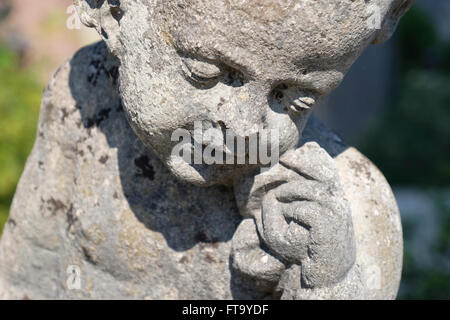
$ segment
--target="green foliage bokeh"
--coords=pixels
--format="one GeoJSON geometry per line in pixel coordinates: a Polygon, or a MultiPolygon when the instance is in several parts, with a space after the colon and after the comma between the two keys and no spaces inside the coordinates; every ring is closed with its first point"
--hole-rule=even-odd
{"type": "Polygon", "coordinates": [[[377,165],[392,185],[400,186],[409,185],[429,195],[438,211],[438,232],[432,236],[432,246],[428,248],[431,261],[423,262],[414,253],[415,239],[421,226],[415,224],[409,225],[411,221],[403,219],[404,237],[404,264],[399,299],[450,299],[450,271],[448,267],[450,255],[450,171],[450,42],[439,38],[432,19],[417,7],[413,7],[404,17],[396,33],[397,59],[395,94],[388,109],[362,138],[358,148],[377,165]]]}
{"type": "Polygon", "coordinates": [[[0,235],[9,212],[9,207],[13,197],[18,180],[23,170],[24,165],[27,158],[33,145],[36,131],[42,88],[32,71],[20,68],[19,63],[19,57],[0,43],[0,235]]]}
{"type": "Polygon", "coordinates": [[[379,167],[392,185],[450,186],[450,42],[440,40],[430,17],[418,8],[413,7],[403,18],[396,35],[396,42],[398,49],[396,85],[395,95],[391,104],[385,113],[367,133],[362,139],[358,148],[379,167]]]}

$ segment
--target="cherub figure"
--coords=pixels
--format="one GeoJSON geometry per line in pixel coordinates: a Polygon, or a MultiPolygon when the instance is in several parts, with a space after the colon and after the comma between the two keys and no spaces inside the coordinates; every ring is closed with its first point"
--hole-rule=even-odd
{"type": "MultiPolygon", "coordinates": [[[[324,298],[394,298],[398,289],[401,267],[401,228],[397,210],[389,187],[375,167],[353,149],[347,149],[339,139],[315,120],[308,121],[314,108],[339,85],[351,65],[368,45],[388,40],[400,18],[414,1],[408,0],[221,0],[211,1],[189,0],[76,0],[82,23],[97,29],[104,41],[75,57],[58,80],[69,79],[71,95],[77,104],[107,105],[120,101],[117,113],[90,117],[91,123],[82,118],[78,126],[67,130],[91,130],[94,124],[103,129],[108,139],[119,145],[130,135],[121,120],[124,116],[140,140],[152,153],[151,162],[160,161],[182,182],[172,184],[190,194],[210,191],[209,211],[233,210],[229,198],[234,195],[241,218],[229,216],[230,221],[238,221],[231,238],[208,253],[210,260],[219,263],[223,278],[214,285],[202,262],[192,262],[201,271],[183,271],[211,288],[191,289],[191,297],[179,284],[172,284],[169,293],[161,289],[144,289],[152,297],[224,298],[231,297],[272,297],[289,299],[324,298]],[[259,164],[191,164],[172,152],[176,143],[171,136],[179,128],[192,132],[197,121],[205,128],[231,132],[245,141],[262,130],[278,131],[279,163],[262,172],[259,164]],[[103,95],[93,99],[77,95],[85,85],[69,75],[87,73],[89,82],[103,95]],[[78,67],[82,61],[92,61],[88,66],[78,67]],[[109,116],[117,120],[104,120],[109,116]]],[[[118,289],[124,283],[110,269],[112,263],[120,269],[123,264],[104,258],[109,253],[92,249],[92,237],[100,242],[106,232],[95,231],[94,236],[87,237],[86,220],[65,202],[43,200],[41,211],[45,212],[49,206],[56,210],[72,210],[69,231],[79,222],[79,233],[73,232],[75,238],[64,238],[70,248],[75,242],[96,270],[106,270],[116,279],[119,297],[128,296],[118,289]]],[[[2,280],[8,296],[15,296],[26,289],[26,284],[12,285],[18,274],[7,267],[0,275],[0,293],[2,280]]],[[[0,261],[13,261],[6,254],[14,238],[12,228],[8,225],[0,257],[0,261]]],[[[125,191],[125,204],[133,211],[142,210],[143,202],[125,191]]],[[[170,275],[157,271],[158,276],[146,278],[150,287],[157,287],[170,275]]],[[[44,108],[41,117],[41,132],[49,126],[46,122],[53,109],[44,108]]],[[[121,175],[123,189],[129,187],[127,168],[121,175]]],[[[196,240],[202,243],[219,242],[204,234],[196,240]]],[[[151,165],[143,163],[141,174],[152,175],[151,165]]],[[[142,215],[144,224],[158,229],[148,216],[142,215]]],[[[95,288],[89,297],[101,297],[104,291],[95,288]]],[[[137,237],[146,237],[149,247],[154,239],[143,231],[137,237]]],[[[166,235],[169,246],[178,252],[181,244],[170,244],[171,236],[166,235]]],[[[72,113],[63,108],[64,121],[71,121],[72,113]]],[[[30,167],[24,176],[34,176],[39,168],[30,167]]],[[[10,216],[17,222],[18,206],[17,202],[10,216]]],[[[55,105],[54,93],[43,105],[55,105]]],[[[82,113],[96,113],[87,107],[78,106],[82,113]]],[[[65,198],[77,198],[72,188],[65,198]]],[[[78,181],[84,171],[71,173],[78,181]]],[[[131,247],[140,240],[127,238],[131,247]]],[[[153,268],[147,260],[141,268],[153,268]]],[[[94,139],[91,135],[77,144],[94,139]]],[[[89,207],[90,212],[101,212],[94,207],[89,207]]],[[[29,162],[44,163],[32,157],[29,162]]],[[[142,298],[144,293],[129,293],[142,298]]],[[[19,186],[18,198],[25,188],[19,186]]],[[[209,198],[202,195],[194,202],[209,198]]],[[[74,297],[69,293],[60,293],[65,297],[74,297]]],[[[170,278],[184,279],[171,273],[170,278]]],[[[131,150],[124,158],[132,157],[131,150]]]]}

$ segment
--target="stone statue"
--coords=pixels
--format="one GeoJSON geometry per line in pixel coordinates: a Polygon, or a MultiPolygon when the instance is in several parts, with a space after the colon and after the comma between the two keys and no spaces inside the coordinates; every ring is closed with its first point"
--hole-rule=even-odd
{"type": "Polygon", "coordinates": [[[414,1],[408,0],[105,0],[76,0],[83,24],[97,29],[104,41],[82,49],[56,71],[43,96],[37,139],[18,187],[0,246],[0,298],[17,298],[258,299],[391,299],[396,298],[402,267],[402,234],[399,213],[388,183],[372,163],[310,115],[321,100],[337,87],[352,64],[369,44],[388,40],[400,18],[414,1]],[[213,143],[205,136],[194,131],[198,122],[203,129],[218,133],[233,132],[233,141],[244,141],[243,149],[228,148],[222,134],[211,155],[216,159],[245,160],[213,163],[185,161],[198,146],[203,153],[213,143]],[[261,140],[263,130],[278,133],[266,145],[279,154],[276,163],[250,162],[252,137],[261,140]],[[172,139],[180,128],[194,137],[182,145],[181,153],[173,153],[180,140],[172,139]]]}

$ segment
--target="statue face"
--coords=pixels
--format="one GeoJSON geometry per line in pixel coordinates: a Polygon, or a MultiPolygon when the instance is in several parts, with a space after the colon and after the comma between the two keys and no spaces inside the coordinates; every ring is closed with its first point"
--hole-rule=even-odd
{"type": "Polygon", "coordinates": [[[199,185],[231,182],[234,175],[242,173],[242,166],[224,165],[188,165],[171,156],[172,149],[178,142],[171,141],[172,133],[181,128],[192,131],[196,122],[201,122],[204,129],[214,128],[230,131],[238,137],[247,138],[261,130],[278,130],[280,154],[296,146],[310,112],[327,95],[339,85],[348,69],[368,44],[384,36],[379,33],[391,28],[412,1],[406,0],[219,0],[212,1],[196,0],[141,0],[101,1],[87,0],[84,19],[96,25],[110,48],[120,61],[120,90],[124,106],[131,124],[143,142],[155,152],[177,176],[199,185]]]}

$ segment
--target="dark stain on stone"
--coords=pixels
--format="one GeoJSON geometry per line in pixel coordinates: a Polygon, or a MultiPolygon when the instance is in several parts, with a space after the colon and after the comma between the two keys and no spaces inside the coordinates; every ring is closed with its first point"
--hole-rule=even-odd
{"type": "Polygon", "coordinates": [[[47,205],[47,209],[51,211],[52,213],[52,215],[56,215],[59,211],[64,211],[68,208],[67,207],[62,201],[52,198],[51,198],[46,201],[47,205]]]}
{"type": "Polygon", "coordinates": [[[209,263],[216,263],[216,261],[213,256],[209,253],[206,253],[205,256],[205,260],[209,263]]]}
{"type": "Polygon", "coordinates": [[[44,109],[43,110],[43,121],[44,125],[48,125],[53,122],[52,114],[54,109],[54,105],[52,103],[48,103],[44,109]]]}
{"type": "Polygon", "coordinates": [[[56,79],[61,71],[63,66],[59,66],[55,72],[54,73],[52,77],[52,79],[56,79]]]}
{"type": "Polygon", "coordinates": [[[179,261],[179,263],[183,264],[188,262],[189,260],[187,256],[183,256],[179,261]]]}
{"type": "Polygon", "coordinates": [[[209,239],[206,235],[206,241],[198,241],[200,242],[199,247],[201,250],[207,248],[209,248],[218,249],[219,245],[219,243],[217,239],[209,240],[209,239]]]}
{"type": "Polygon", "coordinates": [[[14,228],[18,225],[17,224],[15,220],[11,218],[9,218],[7,222],[8,225],[12,227],[10,228],[14,228]]]}
{"type": "Polygon", "coordinates": [[[220,101],[217,106],[218,106],[218,110],[219,109],[226,103],[226,100],[222,97],[221,96],[220,101]]]}
{"type": "Polygon", "coordinates": [[[87,262],[88,262],[94,265],[98,263],[97,262],[95,258],[88,248],[84,246],[82,248],[83,254],[85,257],[87,262]]]}
{"type": "Polygon", "coordinates": [[[77,141],[78,144],[83,144],[88,138],[85,136],[81,136],[83,137],[80,137],[77,141]]]}
{"type": "Polygon", "coordinates": [[[368,180],[374,181],[369,168],[370,164],[369,161],[364,159],[365,160],[357,161],[353,160],[349,161],[349,166],[354,170],[358,176],[365,175],[368,180]]]}
{"type": "Polygon", "coordinates": [[[87,118],[85,122],[85,126],[88,128],[92,128],[95,124],[95,123],[94,119],[90,118],[87,118]]]}
{"type": "Polygon", "coordinates": [[[331,186],[329,186],[327,187],[327,191],[331,196],[335,196],[335,191],[336,191],[335,187],[331,186]]]}
{"type": "Polygon", "coordinates": [[[65,109],[67,108],[62,108],[61,110],[62,112],[61,121],[64,125],[66,119],[69,115],[69,112],[65,109]]]}
{"type": "Polygon", "coordinates": [[[88,137],[92,137],[92,126],[91,128],[87,128],[87,133],[88,137]]]}
{"type": "Polygon", "coordinates": [[[150,180],[154,180],[155,174],[153,167],[150,163],[148,156],[144,155],[143,155],[138,158],[136,158],[134,162],[138,170],[137,176],[148,178],[150,180]]]}
{"type": "Polygon", "coordinates": [[[40,209],[41,213],[44,209],[45,201],[41,196],[40,201],[39,211],[40,209]]]}
{"type": "Polygon", "coordinates": [[[100,111],[100,112],[92,118],[86,118],[85,123],[85,127],[89,129],[90,129],[95,126],[100,126],[101,123],[109,118],[109,115],[111,111],[111,108],[105,108],[101,110],[100,111]]]}
{"type": "Polygon", "coordinates": [[[219,243],[218,240],[219,242],[218,238],[216,241],[215,239],[215,242],[210,243],[211,246],[216,249],[219,247],[219,243]]]}
{"type": "Polygon", "coordinates": [[[119,200],[119,196],[117,192],[114,192],[113,197],[113,198],[117,200],[118,198],[119,200]]]}
{"type": "Polygon", "coordinates": [[[67,220],[68,224],[67,231],[71,231],[70,230],[74,224],[78,221],[77,217],[74,214],[73,205],[72,203],[66,213],[67,215],[67,220]]]}
{"type": "Polygon", "coordinates": [[[105,156],[100,157],[99,162],[104,165],[105,164],[106,164],[109,159],[109,156],[107,155],[103,155],[105,156]]]}

